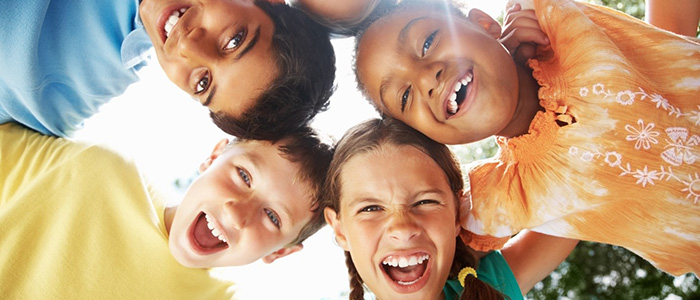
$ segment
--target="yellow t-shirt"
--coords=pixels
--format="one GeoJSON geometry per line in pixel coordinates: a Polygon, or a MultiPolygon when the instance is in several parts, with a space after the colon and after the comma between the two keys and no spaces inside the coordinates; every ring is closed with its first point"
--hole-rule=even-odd
{"type": "Polygon", "coordinates": [[[540,25],[551,41],[550,46],[538,48],[538,56],[529,62],[540,85],[539,96],[545,111],[537,114],[526,135],[510,139],[497,139],[501,149],[497,157],[471,165],[469,174],[473,209],[461,237],[477,250],[499,249],[515,232],[527,228],[553,235],[623,246],[653,263],[656,267],[675,275],[691,272],[700,275],[700,44],[662,30],[611,9],[569,0],[541,0],[534,3],[540,25]]]}
{"type": "Polygon", "coordinates": [[[163,220],[164,206],[144,181],[140,173],[132,163],[105,148],[42,135],[14,123],[0,124],[0,211],[0,294],[2,299],[231,299],[233,295],[232,283],[213,279],[207,270],[187,268],[175,261],[168,249],[168,239],[163,220]]]}

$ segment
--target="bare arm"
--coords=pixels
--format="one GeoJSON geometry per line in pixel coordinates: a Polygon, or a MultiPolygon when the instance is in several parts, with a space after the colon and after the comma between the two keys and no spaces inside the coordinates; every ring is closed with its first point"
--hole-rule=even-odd
{"type": "Polygon", "coordinates": [[[657,27],[682,35],[694,37],[697,37],[698,24],[700,21],[700,0],[675,0],[671,1],[665,0],[646,0],[646,10],[645,21],[657,27]]]}
{"type": "Polygon", "coordinates": [[[381,0],[351,0],[339,1],[317,0],[288,0],[288,3],[303,10],[319,19],[331,27],[351,25],[355,25],[368,16],[381,0]]]}
{"type": "Polygon", "coordinates": [[[524,230],[509,241],[501,251],[504,258],[509,265],[519,285],[523,295],[527,293],[535,284],[543,279],[547,276],[561,264],[575,247],[579,240],[556,237],[532,231],[524,230]]]}

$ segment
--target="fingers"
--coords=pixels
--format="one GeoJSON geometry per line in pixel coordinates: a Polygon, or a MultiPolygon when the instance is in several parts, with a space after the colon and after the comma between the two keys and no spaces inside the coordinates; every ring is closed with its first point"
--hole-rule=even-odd
{"type": "Polygon", "coordinates": [[[519,4],[517,4],[507,10],[504,23],[503,31],[499,40],[513,56],[516,62],[523,63],[528,59],[534,57],[537,45],[549,45],[549,40],[545,33],[541,29],[534,10],[522,10],[519,4]]]}

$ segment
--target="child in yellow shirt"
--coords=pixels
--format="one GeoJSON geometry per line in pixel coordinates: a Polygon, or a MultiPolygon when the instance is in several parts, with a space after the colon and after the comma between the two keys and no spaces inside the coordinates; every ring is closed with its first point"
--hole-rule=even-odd
{"type": "Polygon", "coordinates": [[[243,265],[260,259],[268,263],[302,249],[302,242],[324,225],[317,194],[332,155],[331,148],[323,143],[309,130],[300,131],[275,143],[249,140],[223,141],[216,146],[209,160],[201,166],[202,174],[192,184],[179,205],[166,208],[160,195],[150,187],[132,162],[105,148],[41,134],[15,123],[0,124],[0,228],[0,277],[0,294],[9,299],[226,299],[233,297],[232,283],[213,279],[206,268],[243,265]]]}

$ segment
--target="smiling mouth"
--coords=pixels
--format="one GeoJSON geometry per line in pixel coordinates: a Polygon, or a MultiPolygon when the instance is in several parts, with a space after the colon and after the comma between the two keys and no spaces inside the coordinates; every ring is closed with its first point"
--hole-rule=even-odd
{"type": "Polygon", "coordinates": [[[229,247],[228,242],[221,231],[216,226],[212,218],[202,212],[195,221],[192,231],[192,238],[194,243],[201,252],[208,254],[220,251],[229,247]]]}
{"type": "Polygon", "coordinates": [[[450,116],[455,115],[459,110],[461,105],[464,101],[466,99],[467,93],[473,78],[473,72],[471,69],[465,76],[457,81],[453,89],[455,91],[447,98],[447,115],[450,116]]]}
{"type": "Polygon", "coordinates": [[[422,278],[425,273],[429,259],[429,254],[417,254],[406,256],[388,256],[382,263],[382,268],[391,280],[402,286],[409,286],[415,284],[422,278]]]}
{"type": "Polygon", "coordinates": [[[163,28],[162,27],[166,40],[170,35],[172,31],[172,30],[179,21],[182,16],[184,15],[187,10],[187,8],[180,8],[180,9],[172,11],[168,18],[167,19],[164,23],[163,28]]]}

